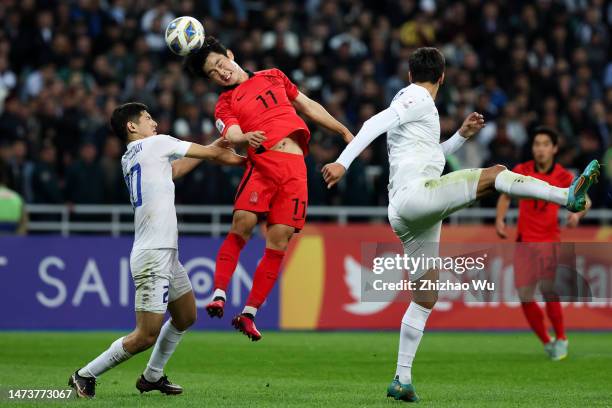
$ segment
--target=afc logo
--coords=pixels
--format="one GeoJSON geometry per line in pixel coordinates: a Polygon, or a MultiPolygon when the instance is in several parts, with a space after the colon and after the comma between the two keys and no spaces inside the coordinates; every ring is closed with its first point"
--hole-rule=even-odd
{"type": "Polygon", "coordinates": [[[252,191],[250,196],[249,201],[251,204],[256,204],[258,201],[258,193],[256,191],[252,191]]]}

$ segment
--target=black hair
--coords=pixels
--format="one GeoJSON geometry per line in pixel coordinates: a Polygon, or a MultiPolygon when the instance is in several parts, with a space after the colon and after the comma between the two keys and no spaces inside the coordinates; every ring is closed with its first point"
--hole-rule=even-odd
{"type": "Polygon", "coordinates": [[[223,55],[227,57],[228,55],[228,49],[214,37],[206,35],[203,46],[199,49],[188,54],[183,61],[183,65],[192,76],[202,78],[208,78],[208,76],[203,69],[204,64],[207,58],[211,53],[215,53],[223,55]]]}
{"type": "Polygon", "coordinates": [[[148,110],[147,106],[138,102],[129,102],[119,106],[114,109],[110,119],[111,128],[118,137],[125,142],[128,137],[128,132],[126,126],[129,121],[138,121],[139,118],[142,112],[148,110]]]}
{"type": "Polygon", "coordinates": [[[531,136],[530,145],[533,145],[536,136],[540,134],[544,134],[548,136],[554,146],[558,146],[559,133],[554,129],[550,127],[544,126],[539,126],[534,129],[531,136]]]}
{"type": "Polygon", "coordinates": [[[442,53],[438,49],[431,47],[422,47],[414,51],[408,58],[409,69],[413,83],[426,82],[434,84],[440,80],[445,69],[445,59],[442,53]]]}

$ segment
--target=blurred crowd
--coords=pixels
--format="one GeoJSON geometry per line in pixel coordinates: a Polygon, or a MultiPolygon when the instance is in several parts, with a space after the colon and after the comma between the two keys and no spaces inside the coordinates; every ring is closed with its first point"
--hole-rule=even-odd
{"type": "MultiPolygon", "coordinates": [[[[166,49],[163,29],[175,16],[190,15],[202,20],[208,33],[216,36],[234,52],[240,65],[251,70],[279,67],[309,96],[321,102],[332,114],[356,133],[363,121],[386,107],[397,91],[408,84],[407,56],[418,46],[437,46],[447,58],[446,79],[437,99],[443,140],[453,134],[467,114],[475,110],[484,114],[488,126],[447,162],[447,171],[500,163],[509,167],[530,158],[529,133],[537,125],[548,125],[561,131],[558,163],[577,170],[594,158],[605,160],[607,175],[592,195],[595,207],[609,206],[612,201],[612,71],[611,50],[612,2],[603,0],[486,0],[307,0],[303,1],[191,0],[160,1],[140,0],[3,0],[0,4],[0,159],[7,168],[8,186],[32,203],[129,203],[119,161],[125,146],[112,133],[107,123],[114,106],[126,101],[145,102],[159,125],[157,131],[205,144],[219,137],[214,126],[213,112],[219,90],[202,80],[192,80],[182,68],[181,60],[166,49]]],[[[335,159],[344,145],[339,137],[312,127],[311,153],[308,158],[310,205],[382,205],[386,203],[387,168],[385,138],[381,137],[353,164],[341,186],[327,191],[319,174],[322,165],[335,159]]],[[[242,171],[204,164],[176,185],[177,203],[230,204],[240,178],[242,171]]]]}

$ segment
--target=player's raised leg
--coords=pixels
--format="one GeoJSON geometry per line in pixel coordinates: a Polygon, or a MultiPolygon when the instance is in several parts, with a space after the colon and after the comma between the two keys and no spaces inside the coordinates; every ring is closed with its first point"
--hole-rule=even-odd
{"type": "Polygon", "coordinates": [[[482,198],[495,190],[519,198],[529,198],[547,201],[566,206],[571,212],[579,212],[585,210],[588,190],[594,183],[597,183],[600,172],[600,166],[598,160],[592,160],[580,176],[575,179],[569,188],[561,188],[553,186],[546,182],[533,177],[521,175],[510,171],[500,164],[483,170],[478,185],[478,198],[482,198]]]}
{"type": "Polygon", "coordinates": [[[187,329],[195,323],[197,316],[195,298],[192,291],[189,291],[167,305],[171,316],[162,327],[154,348],[145,370],[136,383],[136,387],[141,393],[156,390],[168,395],[173,394],[179,394],[183,392],[183,388],[179,385],[170,382],[164,372],[164,367],[176,349],[187,329]]]}
{"type": "Polygon", "coordinates": [[[235,328],[245,334],[253,341],[257,341],[261,339],[262,335],[257,329],[254,322],[257,311],[264,302],[277,281],[280,273],[280,269],[288,244],[296,228],[287,225],[279,224],[273,224],[268,227],[264,255],[257,268],[254,275],[252,288],[242,313],[234,318],[232,322],[235,328]]]}
{"type": "Polygon", "coordinates": [[[257,224],[258,219],[256,214],[250,211],[236,210],[233,215],[231,230],[221,246],[217,255],[214,278],[214,284],[215,290],[213,294],[213,300],[206,306],[206,310],[210,317],[222,317],[226,298],[226,291],[232,276],[236,268],[241,251],[250,237],[253,229],[257,224]]]}

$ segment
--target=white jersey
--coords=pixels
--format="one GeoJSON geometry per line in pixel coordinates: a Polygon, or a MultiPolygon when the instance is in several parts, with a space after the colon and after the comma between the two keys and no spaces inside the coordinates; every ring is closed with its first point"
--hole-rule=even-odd
{"type": "Polygon", "coordinates": [[[445,156],[454,152],[467,140],[457,133],[440,145],[440,127],[438,111],[430,94],[424,87],[412,83],[398,92],[388,108],[378,113],[366,121],[356,136],[344,150],[336,162],[348,169],[353,160],[379,135],[386,132],[390,167],[389,188],[391,194],[399,186],[405,185],[410,180],[421,178],[435,178],[441,176],[445,163],[445,156]]]}
{"type": "Polygon", "coordinates": [[[425,177],[439,177],[444,169],[445,157],[440,142],[440,125],[438,111],[430,94],[425,88],[415,84],[411,84],[398,92],[391,103],[390,108],[399,116],[399,125],[387,130],[387,144],[390,164],[389,189],[392,190],[420,176],[425,177]]]}
{"type": "Polygon", "coordinates": [[[130,199],[134,208],[135,236],[133,249],[160,249],[164,248],[177,249],[178,232],[175,205],[175,187],[172,178],[172,161],[185,156],[191,144],[167,135],[156,135],[129,143],[126,152],[121,159],[123,172],[130,195],[130,199]]]}

